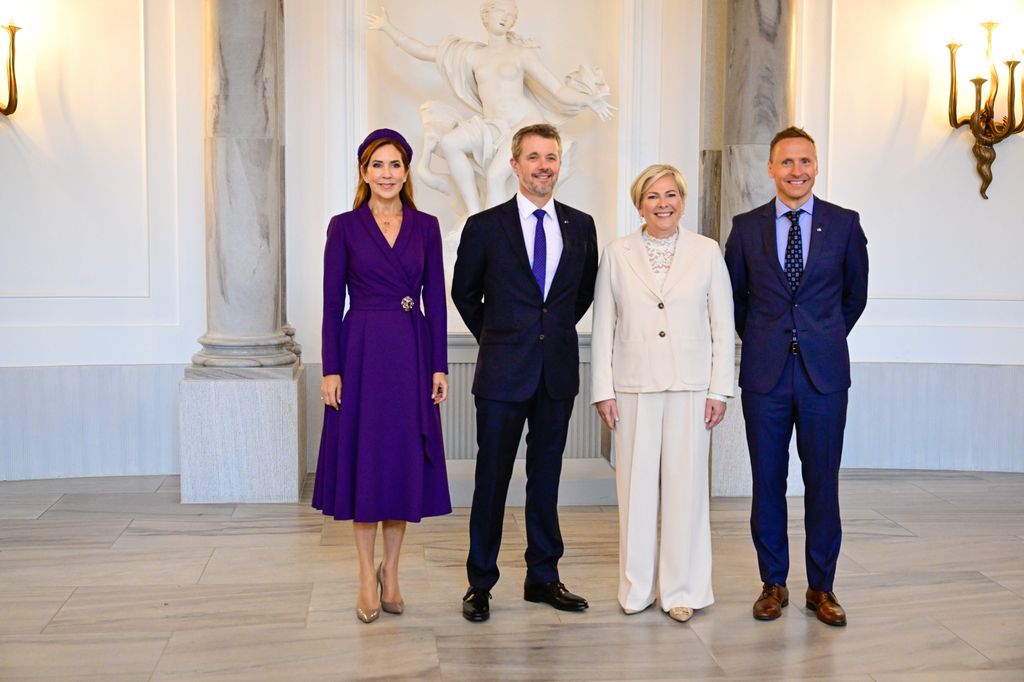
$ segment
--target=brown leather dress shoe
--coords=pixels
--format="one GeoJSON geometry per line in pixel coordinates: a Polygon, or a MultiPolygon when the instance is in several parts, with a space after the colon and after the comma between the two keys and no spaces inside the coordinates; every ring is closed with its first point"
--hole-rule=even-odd
{"type": "Polygon", "coordinates": [[[808,588],[806,594],[806,605],[807,609],[814,611],[818,620],[830,626],[845,626],[847,622],[845,611],[838,602],[834,592],[822,592],[808,588]]]}
{"type": "Polygon", "coordinates": [[[778,619],[782,614],[782,608],[788,605],[789,601],[789,592],[787,587],[783,585],[764,583],[762,593],[753,606],[753,617],[758,620],[768,621],[778,619]]]}

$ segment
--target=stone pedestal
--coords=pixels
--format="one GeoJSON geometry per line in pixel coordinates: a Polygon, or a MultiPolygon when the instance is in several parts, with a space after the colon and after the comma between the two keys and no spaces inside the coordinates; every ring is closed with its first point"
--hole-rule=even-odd
{"type": "Polygon", "coordinates": [[[306,472],[304,369],[302,365],[279,368],[228,368],[188,367],[179,386],[179,424],[182,503],[247,502],[298,502],[306,472]]]}

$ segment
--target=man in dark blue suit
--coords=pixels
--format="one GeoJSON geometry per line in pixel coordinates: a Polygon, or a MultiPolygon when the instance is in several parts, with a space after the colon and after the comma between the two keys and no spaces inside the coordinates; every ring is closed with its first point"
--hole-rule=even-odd
{"type": "Polygon", "coordinates": [[[771,142],[768,171],[776,186],[777,197],[766,205],[735,217],[725,253],[733,289],[736,328],[743,342],[739,382],[753,479],[751,527],[764,589],[752,608],[756,620],[775,620],[790,599],[786,583],[789,566],[786,495],[789,443],[795,426],[805,488],[806,567],[808,582],[806,605],[827,625],[845,626],[847,618],[832,589],[841,540],[838,481],[850,381],[850,366],[847,338],[867,302],[868,259],[865,236],[856,213],[812,196],[812,190],[818,170],[814,140],[802,129],[791,127],[779,132],[771,142]]]}
{"type": "Polygon", "coordinates": [[[556,510],[562,457],[574,401],[579,389],[579,351],[575,326],[592,303],[598,261],[595,223],[590,216],[552,199],[560,168],[561,142],[556,128],[540,123],[517,131],[513,138],[511,164],[519,180],[519,192],[511,200],[470,217],[465,225],[454,269],[451,295],[458,311],[480,345],[473,388],[476,406],[478,450],[470,525],[470,549],[466,567],[470,586],[463,600],[463,615],[472,622],[489,618],[489,592],[499,578],[497,559],[501,541],[506,497],[524,424],[528,424],[526,463],[527,480],[525,513],[527,534],[525,600],[547,603],[561,610],[580,611],[588,607],[587,601],[564,588],[556,566],[564,551],[556,510]]]}

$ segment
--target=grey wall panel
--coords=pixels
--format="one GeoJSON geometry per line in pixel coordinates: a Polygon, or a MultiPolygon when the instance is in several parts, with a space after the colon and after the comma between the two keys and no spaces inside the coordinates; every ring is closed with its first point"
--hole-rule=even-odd
{"type": "Polygon", "coordinates": [[[80,366],[0,368],[0,480],[14,479],[175,473],[178,469],[177,385],[183,374],[183,365],[141,365],[137,366],[80,366]]]}
{"type": "Polygon", "coordinates": [[[846,468],[887,468],[1024,471],[1024,366],[864,363],[854,365],[843,464],[846,468]]]}
{"type": "MultiPolygon", "coordinates": [[[[139,365],[0,368],[0,479],[176,473],[178,469],[177,390],[184,365],[139,365]]],[[[1001,366],[904,364],[855,364],[843,465],[847,468],[887,468],[1024,471],[1024,366],[1001,366]]],[[[448,458],[463,461],[475,457],[475,416],[471,391],[473,362],[450,363],[451,400],[441,409],[448,458]]],[[[571,426],[566,458],[590,459],[600,457],[600,433],[595,411],[587,404],[590,390],[588,364],[581,365],[582,384],[571,426]]],[[[315,470],[323,410],[319,398],[320,364],[306,366],[308,469],[315,470]]]]}

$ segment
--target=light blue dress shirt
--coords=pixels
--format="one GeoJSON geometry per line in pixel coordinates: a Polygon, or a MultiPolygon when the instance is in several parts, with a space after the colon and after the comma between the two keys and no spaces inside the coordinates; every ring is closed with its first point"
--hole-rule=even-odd
{"type": "MultiPolygon", "coordinates": [[[[791,222],[785,214],[792,210],[776,197],[775,203],[776,219],[776,243],[779,262],[781,267],[785,270],[785,255],[791,222]]],[[[813,215],[814,199],[813,195],[799,208],[804,212],[799,215],[799,221],[802,245],[803,266],[806,267],[810,244],[813,215]]]]}

